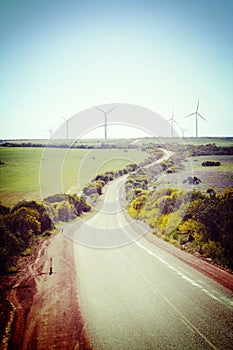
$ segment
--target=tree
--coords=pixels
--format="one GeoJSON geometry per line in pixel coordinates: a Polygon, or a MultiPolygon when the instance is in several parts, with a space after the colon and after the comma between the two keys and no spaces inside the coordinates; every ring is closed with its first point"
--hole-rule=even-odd
{"type": "Polygon", "coordinates": [[[87,184],[83,189],[83,193],[87,196],[91,196],[89,195],[96,194],[101,195],[102,193],[102,188],[104,187],[105,183],[103,180],[97,180],[87,184]]]}
{"type": "Polygon", "coordinates": [[[1,220],[0,225],[0,271],[3,272],[11,265],[13,261],[15,256],[19,254],[24,248],[25,244],[19,236],[18,237],[10,232],[3,220],[1,220]]]}
{"type": "Polygon", "coordinates": [[[10,213],[10,209],[9,208],[4,206],[1,204],[0,205],[0,215],[4,215],[2,216],[9,214],[10,213]]]}
{"type": "Polygon", "coordinates": [[[35,201],[21,201],[12,208],[11,212],[12,214],[16,211],[21,208],[26,208],[30,209],[38,214],[38,221],[40,222],[41,226],[41,232],[39,233],[43,233],[46,230],[50,230],[54,228],[54,226],[52,220],[50,219],[48,214],[43,204],[35,201]]]}
{"type": "Polygon", "coordinates": [[[145,205],[148,194],[143,194],[137,197],[132,201],[131,202],[128,207],[128,211],[130,215],[134,218],[137,218],[139,215],[141,211],[145,205]]]}
{"type": "Polygon", "coordinates": [[[208,237],[208,234],[205,225],[193,219],[188,219],[188,220],[181,223],[178,228],[179,232],[183,235],[187,235],[188,237],[187,241],[190,242],[194,240],[200,248],[203,242],[205,242],[208,237]]]}
{"type": "Polygon", "coordinates": [[[70,203],[66,201],[65,201],[58,203],[57,208],[58,215],[58,219],[59,221],[68,222],[68,221],[76,218],[76,215],[74,211],[74,206],[72,205],[70,205],[70,203]]]}
{"type": "Polygon", "coordinates": [[[8,219],[8,228],[9,226],[11,232],[18,235],[28,244],[33,235],[37,235],[41,233],[41,225],[39,221],[39,216],[38,212],[34,209],[33,209],[22,207],[13,212],[8,219]]]}

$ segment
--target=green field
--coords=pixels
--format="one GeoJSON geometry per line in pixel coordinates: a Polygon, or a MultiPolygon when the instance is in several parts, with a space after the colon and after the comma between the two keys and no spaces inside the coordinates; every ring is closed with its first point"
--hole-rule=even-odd
{"type": "Polygon", "coordinates": [[[192,166],[194,175],[201,179],[202,182],[197,187],[201,192],[206,192],[208,188],[213,188],[216,192],[220,193],[224,192],[225,189],[229,187],[233,187],[233,156],[224,156],[219,155],[217,156],[209,156],[191,157],[192,166]],[[221,166],[217,167],[206,167],[202,166],[203,161],[221,161],[221,166]]]}
{"type": "Polygon", "coordinates": [[[194,189],[206,192],[208,188],[212,188],[218,193],[222,193],[226,188],[233,187],[233,156],[223,155],[213,156],[208,156],[190,157],[190,163],[184,163],[185,169],[181,171],[177,174],[165,174],[162,178],[162,182],[160,186],[178,188],[194,189]],[[197,185],[183,185],[183,180],[187,179],[188,176],[194,176],[198,177],[201,181],[201,183],[197,185]],[[221,161],[221,166],[204,167],[201,163],[205,161],[221,161]]]}
{"type": "Polygon", "coordinates": [[[47,195],[54,194],[61,191],[66,192],[73,189],[77,190],[90,181],[97,174],[109,170],[115,170],[123,168],[128,164],[133,162],[137,163],[147,158],[148,154],[144,152],[135,150],[121,150],[117,149],[103,150],[99,149],[95,150],[66,149],[58,148],[40,148],[2,147],[0,150],[0,160],[5,163],[0,165],[0,201],[6,205],[13,205],[22,199],[31,200],[31,199],[40,200],[42,191],[43,198],[47,195]]]}

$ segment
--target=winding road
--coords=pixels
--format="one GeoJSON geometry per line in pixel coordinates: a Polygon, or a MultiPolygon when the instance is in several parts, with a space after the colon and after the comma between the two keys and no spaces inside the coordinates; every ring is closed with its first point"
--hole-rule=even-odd
{"type": "Polygon", "coordinates": [[[75,258],[79,299],[86,327],[93,349],[114,350],[172,349],[176,350],[185,349],[232,349],[233,339],[233,300],[231,292],[185,263],[166,250],[160,248],[159,245],[153,244],[146,238],[147,230],[142,224],[130,220],[126,215],[120,198],[124,193],[124,176],[114,181],[108,186],[103,199],[103,204],[93,216],[83,222],[75,232],[73,248],[75,258]]]}

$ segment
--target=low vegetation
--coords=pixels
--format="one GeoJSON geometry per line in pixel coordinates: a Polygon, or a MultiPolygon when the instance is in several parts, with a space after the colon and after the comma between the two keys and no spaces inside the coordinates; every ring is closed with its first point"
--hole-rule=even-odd
{"type": "Polygon", "coordinates": [[[232,142],[228,147],[222,146],[218,146],[214,143],[210,144],[200,145],[188,145],[186,146],[187,150],[189,156],[195,156],[214,155],[232,155],[233,153],[233,149],[232,142]]]}
{"type": "Polygon", "coordinates": [[[211,166],[220,166],[221,164],[221,162],[217,161],[206,161],[202,163],[202,166],[208,166],[206,167],[211,166]]]}
{"type": "MultiPolygon", "coordinates": [[[[196,158],[204,159],[203,154],[223,154],[224,162],[223,168],[226,172],[232,168],[232,163],[226,163],[226,154],[232,154],[233,149],[229,146],[226,151],[223,147],[218,147],[214,145],[190,145],[186,148],[181,145],[169,145],[170,150],[177,153],[168,160],[148,169],[142,169],[136,171],[129,176],[126,182],[125,186],[128,203],[127,209],[130,216],[135,219],[145,221],[153,230],[154,234],[175,245],[185,250],[199,255],[219,265],[229,268],[233,271],[233,238],[232,234],[233,218],[233,188],[223,184],[221,185],[226,187],[220,194],[213,188],[207,188],[205,192],[197,190],[203,181],[197,176],[187,176],[187,172],[183,171],[186,157],[195,154],[196,158]],[[157,188],[158,178],[165,173],[167,178],[173,172],[177,172],[178,170],[180,175],[183,172],[183,183],[195,185],[195,189],[191,191],[182,189],[172,188],[157,188]]],[[[200,168],[204,166],[210,167],[218,167],[222,162],[209,160],[194,163],[194,169],[200,170],[196,173],[201,175],[200,168]]],[[[207,177],[202,178],[206,185],[207,177]]]]}
{"type": "Polygon", "coordinates": [[[183,181],[184,184],[187,183],[191,185],[197,185],[201,183],[202,182],[201,179],[197,178],[199,177],[193,176],[194,177],[190,176],[185,179],[183,181]]]}
{"type": "Polygon", "coordinates": [[[91,206],[86,203],[84,196],[78,196],[75,194],[57,194],[47,197],[44,201],[44,205],[49,215],[52,219],[54,223],[59,222],[67,222],[75,219],[83,213],[89,212],[91,210],[91,206]]]}
{"type": "Polygon", "coordinates": [[[30,249],[36,242],[39,236],[48,234],[55,227],[45,208],[42,204],[32,201],[29,202],[21,201],[11,209],[0,204],[0,234],[1,238],[0,243],[0,273],[7,271],[14,270],[17,264],[17,261],[20,255],[27,255],[30,253],[30,249]]]}
{"type": "Polygon", "coordinates": [[[22,201],[13,207],[11,208],[1,205],[0,206],[0,272],[2,273],[17,270],[17,262],[19,257],[31,254],[31,249],[38,240],[42,237],[46,237],[50,236],[51,232],[55,227],[55,223],[59,221],[64,222],[76,219],[79,216],[84,212],[88,212],[91,208],[89,204],[87,204],[83,196],[64,194],[57,194],[47,198],[43,204],[35,201],[22,201]]]}
{"type": "Polygon", "coordinates": [[[229,189],[221,194],[217,194],[213,189],[209,189],[207,195],[197,191],[191,192],[168,188],[148,192],[143,189],[136,189],[134,198],[128,205],[128,212],[133,218],[142,220],[151,226],[155,235],[190,252],[197,252],[202,256],[208,258],[215,263],[231,269],[233,269],[233,241],[232,237],[233,215],[233,189],[229,189]]]}

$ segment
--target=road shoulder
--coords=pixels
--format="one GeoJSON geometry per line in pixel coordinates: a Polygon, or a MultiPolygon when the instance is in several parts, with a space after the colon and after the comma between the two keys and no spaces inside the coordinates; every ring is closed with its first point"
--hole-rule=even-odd
{"type": "Polygon", "coordinates": [[[76,349],[88,350],[91,349],[86,332],[79,305],[76,284],[76,274],[73,259],[73,242],[59,232],[55,237],[42,245],[36,255],[30,258],[33,260],[21,270],[16,279],[15,283],[8,296],[8,299],[12,305],[14,313],[14,318],[11,331],[12,336],[9,340],[9,348],[26,349],[76,349]],[[52,275],[49,274],[51,256],[52,258],[52,275]]]}

